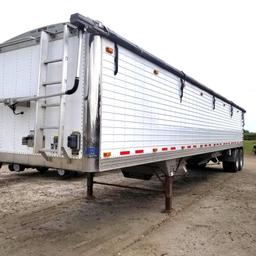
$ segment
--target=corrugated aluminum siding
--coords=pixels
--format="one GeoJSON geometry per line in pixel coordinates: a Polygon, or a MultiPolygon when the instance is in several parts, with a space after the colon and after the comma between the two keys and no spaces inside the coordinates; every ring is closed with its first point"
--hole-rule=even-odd
{"type": "Polygon", "coordinates": [[[178,150],[191,145],[195,147],[202,145],[237,142],[242,141],[242,111],[234,108],[232,117],[230,113],[230,105],[217,98],[216,99],[216,106],[213,111],[213,96],[186,82],[182,102],[180,102],[180,79],[146,60],[119,46],[119,67],[118,74],[114,76],[114,63],[115,51],[112,55],[105,51],[106,46],[114,48],[113,43],[104,38],[103,40],[101,99],[101,137],[100,146],[101,158],[104,158],[104,152],[111,152],[111,157],[120,157],[120,152],[128,152],[132,155],[136,153],[136,149],[142,149],[144,153],[152,153],[152,149],[157,148],[160,152],[163,148],[168,150],[172,147],[178,150]],[[155,75],[153,70],[158,70],[159,74],[155,75]]]}

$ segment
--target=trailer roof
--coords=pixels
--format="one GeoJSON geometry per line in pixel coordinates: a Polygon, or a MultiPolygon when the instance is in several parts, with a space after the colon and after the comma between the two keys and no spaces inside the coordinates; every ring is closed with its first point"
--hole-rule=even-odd
{"type": "Polygon", "coordinates": [[[70,19],[70,23],[74,25],[80,29],[85,29],[89,32],[95,34],[100,35],[118,44],[144,58],[155,64],[172,73],[182,79],[205,91],[222,100],[239,109],[244,113],[247,111],[241,107],[204,85],[200,83],[193,78],[187,75],[182,71],[179,70],[153,55],[119,35],[102,24],[101,22],[93,20],[78,13],[71,15],[70,19]]]}

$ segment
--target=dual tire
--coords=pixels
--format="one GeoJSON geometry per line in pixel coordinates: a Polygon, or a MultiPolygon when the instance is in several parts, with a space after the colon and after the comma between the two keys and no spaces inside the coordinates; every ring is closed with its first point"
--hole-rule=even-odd
{"type": "Polygon", "coordinates": [[[13,163],[14,164],[9,164],[8,167],[11,172],[21,172],[25,170],[25,166],[19,164],[13,163]]]}
{"type": "Polygon", "coordinates": [[[244,163],[244,157],[243,150],[242,148],[240,149],[236,149],[232,151],[234,161],[223,161],[223,169],[228,172],[234,172],[241,171],[243,167],[244,163]]]}

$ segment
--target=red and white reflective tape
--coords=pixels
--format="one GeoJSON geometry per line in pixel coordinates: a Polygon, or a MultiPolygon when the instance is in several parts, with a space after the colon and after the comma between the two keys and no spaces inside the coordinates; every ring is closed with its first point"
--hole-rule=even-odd
{"type": "Polygon", "coordinates": [[[125,149],[121,151],[116,150],[112,150],[105,152],[102,153],[102,157],[105,158],[115,157],[122,156],[120,157],[127,156],[138,155],[145,154],[160,153],[173,152],[179,150],[190,150],[198,148],[202,149],[203,148],[215,147],[231,145],[236,144],[240,144],[243,142],[241,141],[234,141],[230,142],[219,142],[217,143],[199,144],[184,145],[178,146],[170,146],[158,147],[150,148],[150,147],[134,149],[125,149]]]}
{"type": "Polygon", "coordinates": [[[120,155],[122,156],[123,155],[130,155],[130,151],[120,151],[120,155]]]}

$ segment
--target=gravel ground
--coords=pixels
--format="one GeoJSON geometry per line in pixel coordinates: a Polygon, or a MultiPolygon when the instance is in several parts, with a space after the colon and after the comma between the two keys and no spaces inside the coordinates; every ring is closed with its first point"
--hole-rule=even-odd
{"type": "MultiPolygon", "coordinates": [[[[168,255],[240,255],[256,255],[256,156],[247,156],[245,163],[245,167],[243,171],[236,173],[225,173],[217,166],[191,172],[190,176],[176,181],[174,185],[174,211],[169,215],[161,213],[164,205],[163,195],[156,192],[145,192],[113,187],[95,185],[95,200],[87,200],[85,194],[85,175],[81,174],[68,180],[61,180],[53,170],[43,175],[33,170],[29,170],[18,174],[9,172],[5,166],[0,170],[0,255],[40,256],[79,255],[85,256],[96,255],[132,255],[136,256],[151,255],[163,256],[168,255]]],[[[146,182],[129,179],[124,179],[120,173],[113,172],[95,178],[96,180],[159,189],[161,185],[155,180],[146,182]]]]}

